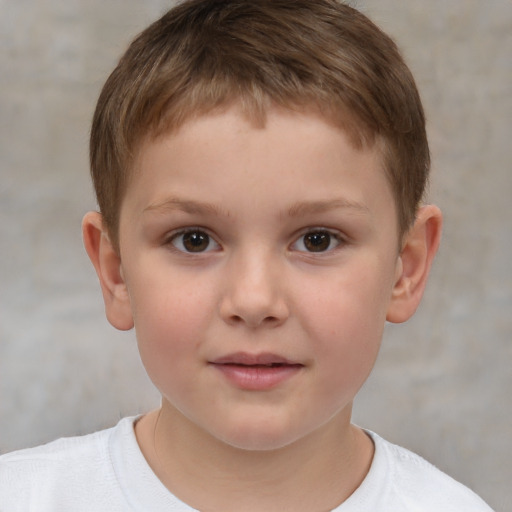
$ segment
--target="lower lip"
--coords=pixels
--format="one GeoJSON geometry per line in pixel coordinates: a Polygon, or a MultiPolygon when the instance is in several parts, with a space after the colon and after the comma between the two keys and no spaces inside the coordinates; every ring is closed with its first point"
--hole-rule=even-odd
{"type": "Polygon", "coordinates": [[[262,391],[269,390],[281,384],[300,372],[302,365],[255,366],[250,366],[230,364],[212,364],[218,370],[233,384],[241,389],[255,391],[262,391]]]}

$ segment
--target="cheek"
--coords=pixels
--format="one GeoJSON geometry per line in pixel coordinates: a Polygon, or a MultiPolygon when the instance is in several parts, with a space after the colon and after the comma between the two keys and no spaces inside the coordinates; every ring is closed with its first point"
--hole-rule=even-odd
{"type": "Polygon", "coordinates": [[[311,301],[301,303],[301,310],[310,312],[304,314],[305,323],[304,327],[314,341],[316,354],[325,365],[326,374],[340,386],[359,387],[365,380],[372,368],[379,350],[384,327],[387,308],[388,286],[380,277],[380,273],[351,271],[324,283],[323,291],[315,293],[311,301]]]}
{"type": "Polygon", "coordinates": [[[148,373],[156,385],[164,378],[169,379],[174,375],[178,377],[181,371],[186,372],[188,361],[193,361],[189,355],[196,353],[205,335],[211,314],[211,304],[203,294],[194,291],[194,287],[185,286],[185,292],[179,280],[175,280],[172,285],[141,280],[138,287],[133,289],[132,302],[136,335],[142,361],[148,373]]]}
{"type": "Polygon", "coordinates": [[[348,268],[343,272],[329,276],[321,281],[312,277],[310,285],[305,287],[311,292],[301,300],[300,309],[305,312],[302,316],[309,320],[311,329],[321,334],[321,337],[337,337],[341,339],[359,341],[369,338],[373,338],[372,334],[380,334],[383,328],[389,301],[391,287],[387,279],[383,278],[384,272],[368,271],[369,265],[362,269],[354,268],[348,268]]]}
{"type": "Polygon", "coordinates": [[[141,335],[152,334],[151,338],[163,341],[170,337],[178,340],[187,336],[187,332],[193,333],[195,329],[199,329],[209,315],[214,301],[212,287],[196,276],[192,279],[185,273],[164,271],[154,271],[139,274],[136,282],[130,283],[129,290],[135,325],[141,335]]]}

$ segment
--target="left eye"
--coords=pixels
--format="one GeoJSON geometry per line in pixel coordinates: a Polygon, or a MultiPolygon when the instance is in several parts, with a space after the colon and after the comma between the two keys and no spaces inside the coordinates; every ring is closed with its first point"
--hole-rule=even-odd
{"type": "Polygon", "coordinates": [[[341,240],[339,236],[326,230],[315,230],[307,233],[302,236],[293,244],[292,249],[305,252],[325,252],[333,249],[341,243],[341,240]]]}
{"type": "Polygon", "coordinates": [[[218,249],[219,247],[218,243],[214,240],[205,232],[201,230],[189,230],[191,231],[180,232],[173,235],[169,242],[177,249],[182,252],[189,253],[198,253],[207,252],[218,249]]]}

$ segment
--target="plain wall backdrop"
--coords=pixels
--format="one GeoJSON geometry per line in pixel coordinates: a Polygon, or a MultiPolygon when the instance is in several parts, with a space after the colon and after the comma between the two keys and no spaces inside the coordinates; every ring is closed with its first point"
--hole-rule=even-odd
{"type": "MultiPolygon", "coordinates": [[[[354,3],[396,39],[416,77],[426,110],[433,160],[431,200],[442,207],[445,217],[444,238],[423,303],[414,319],[405,325],[388,326],[376,369],[356,400],[354,421],[422,455],[479,493],[496,511],[512,511],[510,484],[512,480],[512,220],[510,201],[512,190],[512,1],[508,0],[361,0],[354,3]]],[[[120,417],[144,412],[158,404],[158,395],[146,377],[138,357],[133,333],[118,333],[105,321],[99,285],[81,243],[80,222],[85,211],[96,208],[88,173],[87,149],[90,120],[100,88],[132,37],[172,4],[163,0],[0,0],[0,452],[42,443],[64,435],[80,434],[113,425],[120,417]]]]}

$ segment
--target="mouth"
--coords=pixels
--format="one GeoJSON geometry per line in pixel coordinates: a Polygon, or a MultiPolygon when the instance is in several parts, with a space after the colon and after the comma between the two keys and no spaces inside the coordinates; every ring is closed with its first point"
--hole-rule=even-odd
{"type": "Polygon", "coordinates": [[[278,386],[299,373],[304,366],[303,364],[289,360],[279,355],[268,353],[257,354],[239,353],[235,353],[216,359],[210,363],[211,366],[220,371],[230,384],[234,385],[238,388],[246,390],[259,391],[269,390],[278,386]]]}
{"type": "Polygon", "coordinates": [[[243,352],[239,352],[215,359],[211,364],[235,365],[244,366],[250,366],[271,367],[291,365],[300,365],[298,363],[291,361],[281,356],[271,353],[251,354],[243,352]]]}

